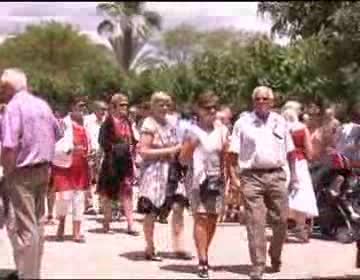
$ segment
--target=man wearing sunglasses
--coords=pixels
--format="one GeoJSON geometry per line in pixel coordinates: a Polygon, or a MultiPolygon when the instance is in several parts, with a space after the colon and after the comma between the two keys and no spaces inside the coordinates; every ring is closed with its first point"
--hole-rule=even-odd
{"type": "Polygon", "coordinates": [[[84,126],[90,137],[91,149],[91,155],[89,164],[91,173],[91,187],[86,194],[85,205],[85,214],[99,214],[100,210],[100,205],[99,200],[95,192],[95,188],[97,180],[97,175],[99,172],[102,154],[98,141],[100,128],[105,119],[107,112],[108,108],[106,103],[102,101],[94,101],[92,108],[93,113],[84,117],[84,126]]]}
{"type": "MultiPolygon", "coordinates": [[[[284,118],[271,110],[274,103],[274,96],[271,89],[263,85],[254,89],[252,97],[254,111],[242,113],[234,126],[229,151],[233,153],[232,166],[230,171],[233,185],[239,187],[241,179],[241,191],[244,203],[250,255],[253,267],[250,273],[251,279],[262,279],[266,264],[266,246],[267,242],[265,233],[267,212],[272,219],[273,236],[269,250],[271,260],[272,272],[279,272],[281,264],[281,254],[283,245],[286,239],[288,203],[288,192],[286,184],[286,174],[284,168],[287,164],[288,154],[294,150],[294,145],[284,118]]],[[[296,178],[292,160],[290,160],[291,172],[291,182],[295,184],[296,178]]]]}

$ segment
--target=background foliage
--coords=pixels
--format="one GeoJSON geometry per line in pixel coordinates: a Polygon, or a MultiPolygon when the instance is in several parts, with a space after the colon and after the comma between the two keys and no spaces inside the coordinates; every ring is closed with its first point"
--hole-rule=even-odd
{"type": "MultiPolygon", "coordinates": [[[[252,89],[258,85],[268,85],[278,93],[280,103],[287,98],[296,98],[306,102],[319,98],[330,102],[350,104],[359,99],[360,73],[360,2],[310,2],[260,2],[258,9],[260,14],[270,17],[273,21],[272,36],[286,36],[292,40],[285,47],[275,43],[272,37],[261,34],[226,28],[208,31],[203,31],[189,24],[182,24],[172,29],[155,34],[154,29],[143,29],[161,23],[161,16],[144,10],[142,1],[132,13],[123,13],[129,8],[115,3],[100,8],[108,14],[114,26],[123,24],[122,28],[128,27],[134,29],[136,25],[126,25],[125,22],[133,22],[133,14],[139,14],[155,21],[144,24],[135,36],[141,36],[150,48],[140,54],[138,46],[136,50],[139,63],[130,68],[130,61],[136,60],[134,54],[125,66],[120,60],[120,50],[132,48],[126,40],[115,39],[120,36],[115,29],[110,30],[109,39],[117,40],[117,47],[110,48],[95,44],[71,25],[52,21],[30,26],[23,33],[13,36],[0,45],[0,68],[11,67],[20,67],[27,71],[32,89],[45,97],[53,104],[64,104],[71,94],[87,95],[90,99],[101,98],[105,92],[121,91],[128,93],[134,103],[145,101],[155,91],[159,90],[171,92],[179,103],[190,103],[194,93],[210,88],[220,95],[223,102],[231,104],[238,109],[244,109],[248,106],[252,89]],[[113,14],[111,9],[118,6],[124,9],[113,14]],[[124,16],[127,21],[120,21],[124,16]],[[121,47],[122,42],[128,45],[121,47]]],[[[102,26],[104,33],[107,26],[102,26]]]]}

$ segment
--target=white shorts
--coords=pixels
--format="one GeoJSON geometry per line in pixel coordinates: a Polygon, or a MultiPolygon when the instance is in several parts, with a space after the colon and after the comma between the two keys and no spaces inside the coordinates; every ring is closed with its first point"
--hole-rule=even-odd
{"type": "Polygon", "coordinates": [[[72,215],[73,221],[82,221],[84,209],[85,192],[82,190],[68,190],[70,191],[58,192],[56,194],[56,214],[58,218],[63,217],[67,215],[69,211],[70,205],[72,206],[72,215]]]}

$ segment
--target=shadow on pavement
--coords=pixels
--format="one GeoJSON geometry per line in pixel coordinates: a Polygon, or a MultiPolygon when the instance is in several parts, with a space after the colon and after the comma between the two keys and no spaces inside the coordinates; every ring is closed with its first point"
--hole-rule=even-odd
{"type": "MultiPolygon", "coordinates": [[[[48,235],[45,237],[45,241],[48,242],[57,242],[61,243],[62,242],[58,241],[56,235],[48,235]]],[[[71,241],[73,240],[73,236],[71,235],[65,235],[64,237],[64,241],[71,241]]]]}
{"type": "MultiPolygon", "coordinates": [[[[217,266],[211,266],[211,270],[218,272],[224,271],[232,273],[246,276],[249,275],[251,269],[251,265],[233,265],[225,266],[227,265],[217,266]]],[[[171,264],[173,265],[169,265],[161,266],[160,269],[175,272],[192,274],[196,274],[197,272],[197,265],[183,265],[171,264]]],[[[270,272],[271,267],[266,267],[266,273],[270,272]]]]}
{"type": "Polygon", "coordinates": [[[115,233],[113,229],[109,230],[111,231],[105,232],[104,233],[104,229],[102,227],[100,228],[91,229],[87,230],[87,232],[95,234],[103,234],[110,235],[115,233]]]}
{"type": "Polygon", "coordinates": [[[8,277],[13,273],[17,271],[13,269],[12,269],[0,269],[0,279],[7,279],[7,277],[8,277]]]}
{"type": "Polygon", "coordinates": [[[136,261],[134,262],[141,261],[146,261],[144,251],[135,251],[133,252],[129,252],[121,254],[119,256],[127,259],[131,261],[136,261]]]}
{"type": "Polygon", "coordinates": [[[191,274],[196,274],[197,272],[197,265],[181,265],[171,264],[173,265],[169,265],[161,266],[160,269],[163,270],[175,272],[191,274]]]}
{"type": "Polygon", "coordinates": [[[327,279],[331,280],[340,279],[351,279],[360,280],[360,275],[343,275],[339,276],[325,277],[317,277],[317,276],[310,278],[312,279],[323,280],[327,280],[327,279]]]}

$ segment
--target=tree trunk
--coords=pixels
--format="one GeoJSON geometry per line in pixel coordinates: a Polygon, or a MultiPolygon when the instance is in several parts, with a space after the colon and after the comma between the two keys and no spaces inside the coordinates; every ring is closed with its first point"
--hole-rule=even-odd
{"type": "Polygon", "coordinates": [[[128,73],[130,68],[132,58],[133,54],[133,39],[132,41],[133,32],[132,27],[126,27],[124,31],[123,50],[123,68],[126,73],[128,73]]]}

